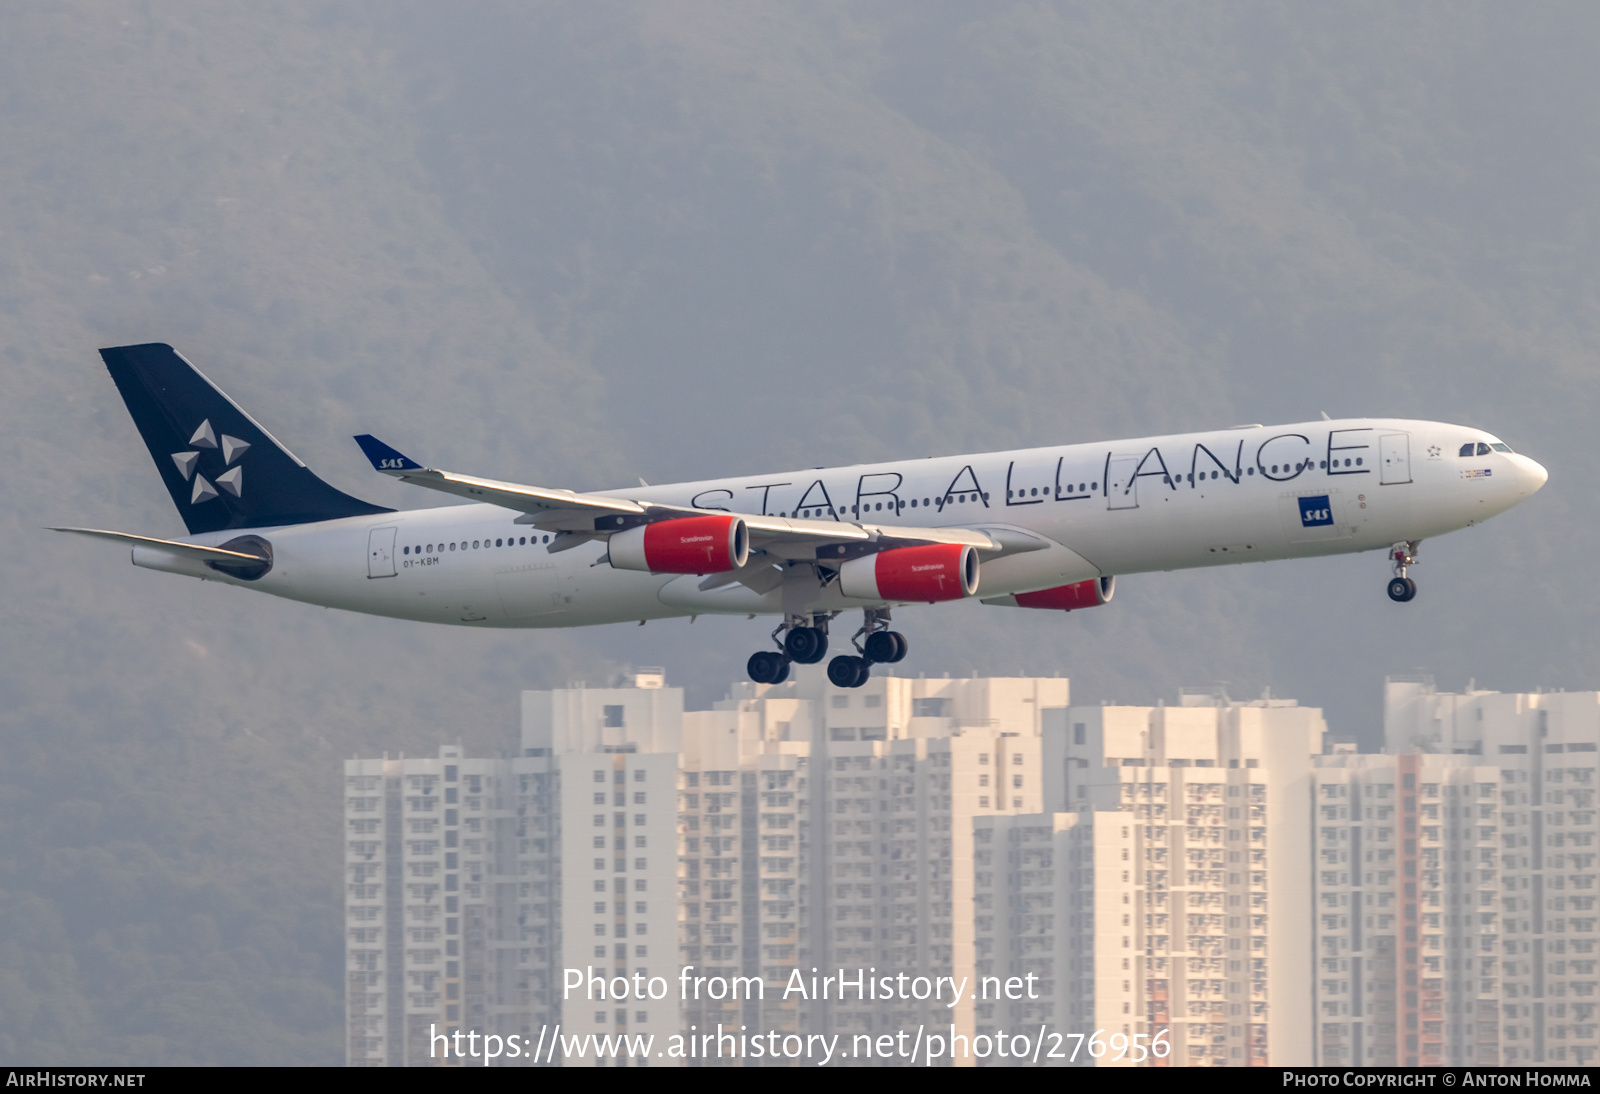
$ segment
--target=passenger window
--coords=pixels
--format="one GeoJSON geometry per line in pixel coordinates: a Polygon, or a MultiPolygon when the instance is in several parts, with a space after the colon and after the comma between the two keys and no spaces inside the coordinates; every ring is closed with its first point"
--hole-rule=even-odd
{"type": "Polygon", "coordinates": [[[1474,453],[1475,445],[1470,442],[1462,446],[1458,454],[1461,457],[1471,457],[1474,453]]]}

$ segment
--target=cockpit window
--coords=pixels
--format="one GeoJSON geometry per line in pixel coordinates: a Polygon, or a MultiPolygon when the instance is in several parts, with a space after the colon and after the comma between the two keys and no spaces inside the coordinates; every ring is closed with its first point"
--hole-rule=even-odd
{"type": "Polygon", "coordinates": [[[1473,442],[1469,442],[1461,446],[1459,453],[1459,457],[1469,457],[1473,455],[1476,447],[1473,442]]]}
{"type": "Polygon", "coordinates": [[[1499,442],[1494,442],[1491,447],[1497,452],[1512,453],[1513,451],[1510,446],[1499,442]]]}
{"type": "Polygon", "coordinates": [[[1476,455],[1488,455],[1492,451],[1488,443],[1482,442],[1478,442],[1476,446],[1476,455]]]}

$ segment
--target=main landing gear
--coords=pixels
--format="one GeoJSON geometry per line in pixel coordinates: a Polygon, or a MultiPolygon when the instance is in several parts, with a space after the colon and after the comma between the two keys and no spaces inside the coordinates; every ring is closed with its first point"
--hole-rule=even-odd
{"type": "Polygon", "coordinates": [[[1408,602],[1415,597],[1417,590],[1416,582],[1407,576],[1407,567],[1415,563],[1419,541],[1408,541],[1395,544],[1390,550],[1390,556],[1393,566],[1393,576],[1387,586],[1387,592],[1390,599],[1396,602],[1408,602]]]}
{"type": "Polygon", "coordinates": [[[870,666],[874,663],[894,663],[904,659],[908,650],[908,642],[903,634],[890,630],[890,614],[888,609],[867,609],[864,613],[864,624],[852,639],[852,643],[860,653],[856,656],[842,655],[833,658],[828,667],[828,678],[836,687],[853,688],[862,686],[870,678],[870,666]]]}
{"type": "MultiPolygon", "coordinates": [[[[814,664],[826,657],[828,646],[827,625],[832,616],[820,615],[789,618],[773,632],[772,638],[779,651],[762,650],[752,654],[747,663],[747,672],[754,682],[764,684],[780,684],[788,678],[791,663],[814,664]]],[[[862,686],[870,676],[870,666],[875,663],[896,663],[906,656],[909,644],[903,635],[889,629],[889,611],[885,609],[867,609],[862,627],[851,640],[859,655],[842,654],[833,658],[827,668],[828,679],[837,687],[853,688],[862,686]]]]}
{"type": "Polygon", "coordinates": [[[747,672],[754,682],[764,684],[778,684],[788,679],[790,663],[814,664],[826,656],[828,645],[827,623],[830,617],[823,615],[810,617],[797,617],[787,620],[773,632],[772,639],[779,647],[779,651],[759,651],[751,655],[747,663],[747,672]]]}

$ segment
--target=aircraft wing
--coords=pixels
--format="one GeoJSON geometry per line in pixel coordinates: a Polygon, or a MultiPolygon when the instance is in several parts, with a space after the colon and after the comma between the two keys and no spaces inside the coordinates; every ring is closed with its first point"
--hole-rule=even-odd
{"type": "MultiPolygon", "coordinates": [[[[704,516],[718,511],[645,502],[551,488],[535,487],[427,468],[368,434],[354,437],[376,470],[412,484],[525,513],[517,522],[552,531],[570,533],[551,548],[563,548],[638,524],[677,517],[704,516]]],[[[965,528],[928,528],[854,523],[837,520],[804,519],[739,514],[749,531],[752,550],[761,553],[768,561],[836,561],[893,547],[935,543],[967,544],[983,552],[1012,553],[1014,549],[984,531],[965,528]]]]}
{"type": "Polygon", "coordinates": [[[581,494],[565,489],[535,487],[426,468],[370,435],[361,435],[354,438],[376,470],[412,484],[522,512],[535,519],[525,522],[546,530],[596,532],[595,519],[610,516],[640,516],[646,513],[646,507],[635,502],[589,494],[581,494]]]}

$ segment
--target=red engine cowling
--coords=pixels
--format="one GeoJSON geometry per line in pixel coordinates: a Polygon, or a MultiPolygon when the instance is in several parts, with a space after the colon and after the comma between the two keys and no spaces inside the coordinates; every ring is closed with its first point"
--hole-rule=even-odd
{"type": "Polygon", "coordinates": [[[954,600],[972,596],[977,591],[979,560],[973,547],[955,544],[938,544],[892,549],[845,562],[839,572],[840,591],[847,596],[861,599],[912,602],[932,602],[954,600]]]}
{"type": "Polygon", "coordinates": [[[609,541],[609,560],[613,568],[660,573],[691,574],[716,574],[740,568],[749,561],[749,538],[746,523],[736,515],[675,518],[646,524],[613,534],[609,541]]]}
{"type": "Polygon", "coordinates": [[[997,598],[988,602],[1020,607],[1069,611],[1097,606],[1107,603],[1113,597],[1115,576],[1105,576],[1058,587],[997,598]]]}

